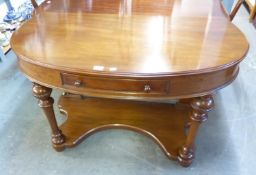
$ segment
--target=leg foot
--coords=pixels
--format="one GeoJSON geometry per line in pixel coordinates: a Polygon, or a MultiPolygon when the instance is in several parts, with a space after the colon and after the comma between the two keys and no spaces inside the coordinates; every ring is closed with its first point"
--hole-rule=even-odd
{"type": "Polygon", "coordinates": [[[52,144],[52,145],[55,150],[55,151],[60,152],[61,152],[65,150],[65,146],[63,145],[58,145],[52,144]]]}
{"type": "Polygon", "coordinates": [[[194,158],[194,150],[188,147],[184,146],[179,150],[179,152],[178,161],[180,165],[184,167],[188,167],[192,162],[192,161],[194,158]]]}

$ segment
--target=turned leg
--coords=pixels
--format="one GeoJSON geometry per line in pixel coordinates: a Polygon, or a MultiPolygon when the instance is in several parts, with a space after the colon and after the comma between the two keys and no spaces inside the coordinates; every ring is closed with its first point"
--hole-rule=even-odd
{"type": "Polygon", "coordinates": [[[191,102],[192,111],[190,115],[190,125],[186,140],[184,144],[179,150],[178,160],[181,165],[185,167],[189,166],[194,158],[195,150],[194,142],[200,125],[203,122],[207,120],[207,112],[208,112],[213,108],[214,104],[213,97],[210,95],[202,97],[194,98],[191,102]]]}
{"type": "Polygon", "coordinates": [[[34,83],[32,88],[34,96],[38,99],[38,105],[43,109],[44,113],[46,116],[50,125],[52,133],[52,144],[56,151],[61,151],[65,148],[64,147],[63,143],[65,142],[64,137],[64,136],[61,131],[58,127],[54,112],[53,107],[54,99],[51,97],[50,97],[52,90],[51,88],[48,88],[35,83],[34,83]]]}

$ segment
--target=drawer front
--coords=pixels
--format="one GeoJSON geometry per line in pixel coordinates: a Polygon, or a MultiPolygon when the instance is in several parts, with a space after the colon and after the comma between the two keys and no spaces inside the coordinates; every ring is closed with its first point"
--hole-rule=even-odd
{"type": "Polygon", "coordinates": [[[139,94],[168,94],[169,92],[169,80],[158,79],[156,80],[140,80],[124,79],[112,78],[114,79],[108,78],[102,78],[90,76],[86,76],[67,73],[61,73],[62,83],[64,86],[68,86],[72,88],[88,90],[114,91],[117,92],[124,93],[139,94]]]}

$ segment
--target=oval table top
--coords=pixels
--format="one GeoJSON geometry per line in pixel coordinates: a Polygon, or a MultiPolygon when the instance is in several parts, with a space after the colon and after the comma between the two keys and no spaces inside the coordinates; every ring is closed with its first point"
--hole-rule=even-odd
{"type": "Polygon", "coordinates": [[[77,0],[54,0],[50,1],[45,1],[35,12],[32,18],[13,34],[11,41],[11,46],[19,58],[31,63],[55,69],[83,73],[91,73],[125,75],[174,75],[184,73],[208,72],[225,68],[235,64],[242,60],[248,49],[248,43],[243,34],[228,20],[219,0],[198,0],[196,1],[186,0],[77,0]]]}

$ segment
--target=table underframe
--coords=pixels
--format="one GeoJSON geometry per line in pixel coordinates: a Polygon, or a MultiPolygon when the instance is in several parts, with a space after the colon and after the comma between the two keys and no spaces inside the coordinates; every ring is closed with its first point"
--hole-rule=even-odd
{"type": "Polygon", "coordinates": [[[122,128],[136,131],[152,138],[160,147],[169,158],[179,161],[180,164],[185,167],[189,166],[194,158],[195,152],[195,147],[194,143],[199,127],[202,122],[207,120],[207,112],[213,108],[213,99],[211,95],[190,99],[183,103],[176,103],[176,104],[152,102],[112,99],[85,97],[78,95],[64,95],[60,97],[58,105],[61,113],[67,115],[67,120],[60,126],[58,126],[53,109],[54,100],[50,96],[53,89],[34,83],[33,90],[34,96],[39,99],[38,104],[43,110],[49,122],[52,132],[52,144],[56,151],[62,151],[66,148],[74,147],[87,137],[96,132],[106,129],[122,128]]]}

